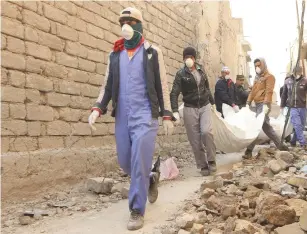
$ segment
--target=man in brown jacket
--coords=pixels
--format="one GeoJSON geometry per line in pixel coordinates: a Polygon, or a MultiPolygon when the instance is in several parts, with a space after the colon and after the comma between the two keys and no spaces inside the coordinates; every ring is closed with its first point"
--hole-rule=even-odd
{"type": "MultiPolygon", "coordinates": [[[[281,141],[274,130],[270,124],[269,114],[271,110],[271,105],[273,93],[275,82],[275,77],[269,73],[265,60],[262,58],[258,58],[254,60],[254,64],[256,73],[256,75],[253,87],[248,97],[247,104],[248,108],[253,100],[256,105],[256,115],[258,115],[263,111],[265,114],[265,119],[262,128],[264,132],[274,143],[280,150],[288,150],[288,147],[282,144],[281,145],[281,141]]],[[[258,140],[256,140],[250,144],[245,152],[243,158],[248,159],[252,157],[252,152],[258,140]]]]}

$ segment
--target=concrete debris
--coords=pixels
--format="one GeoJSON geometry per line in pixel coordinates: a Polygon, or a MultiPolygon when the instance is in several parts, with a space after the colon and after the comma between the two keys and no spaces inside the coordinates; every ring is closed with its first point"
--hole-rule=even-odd
{"type": "Polygon", "coordinates": [[[187,229],[185,228],[190,228],[192,227],[194,222],[195,222],[195,218],[194,216],[187,213],[184,213],[184,214],[178,217],[177,217],[175,221],[177,226],[180,228],[187,229]]]}
{"type": "Polygon", "coordinates": [[[293,223],[293,224],[282,226],[284,227],[279,227],[275,229],[275,234],[305,234],[305,233],[301,228],[299,224],[300,223],[293,223]]]}
{"type": "Polygon", "coordinates": [[[288,184],[283,184],[280,188],[280,193],[282,196],[286,196],[293,197],[297,195],[296,191],[288,184]]]}
{"type": "Polygon", "coordinates": [[[280,159],[284,161],[289,164],[292,164],[294,161],[294,157],[290,152],[286,151],[277,151],[275,155],[276,160],[277,159],[280,159]]]}
{"type": "Polygon", "coordinates": [[[215,176],[215,178],[220,176],[220,177],[224,179],[229,180],[233,179],[234,175],[233,172],[223,172],[221,173],[217,173],[215,176]]]}
{"type": "Polygon", "coordinates": [[[180,229],[178,233],[179,234],[189,234],[191,233],[185,230],[181,229],[180,229]]]}
{"type": "Polygon", "coordinates": [[[224,187],[223,186],[223,179],[220,177],[219,177],[214,180],[210,181],[206,181],[201,184],[200,190],[202,191],[206,189],[207,188],[209,188],[215,190],[218,188],[224,187]]]}
{"type": "Polygon", "coordinates": [[[107,194],[111,193],[112,188],[114,183],[114,180],[110,178],[99,177],[97,178],[90,178],[87,183],[87,187],[89,191],[92,191],[99,194],[99,193],[103,194],[107,194]]]}
{"type": "Polygon", "coordinates": [[[301,187],[305,189],[307,189],[307,177],[299,176],[293,176],[289,178],[287,182],[287,183],[296,187],[301,187]]]}
{"type": "Polygon", "coordinates": [[[288,164],[282,160],[280,159],[276,159],[278,160],[273,160],[269,161],[268,166],[272,171],[275,174],[277,174],[283,170],[285,170],[287,168],[288,164]]]}
{"type": "Polygon", "coordinates": [[[302,214],[299,221],[299,224],[302,229],[307,232],[307,209],[305,209],[302,214]]]}
{"type": "Polygon", "coordinates": [[[307,201],[305,201],[301,199],[289,199],[285,201],[289,207],[293,208],[295,210],[296,214],[296,216],[300,217],[301,216],[302,216],[304,210],[307,210],[307,201]]]}
{"type": "Polygon", "coordinates": [[[225,221],[228,218],[236,215],[236,207],[233,205],[225,205],[222,210],[221,213],[222,216],[225,221]]]}
{"type": "Polygon", "coordinates": [[[196,223],[194,223],[190,231],[190,234],[203,234],[204,232],[204,225],[196,223]]]}
{"type": "Polygon", "coordinates": [[[23,216],[19,216],[19,223],[22,225],[28,225],[33,223],[34,221],[34,219],[29,216],[27,216],[21,215],[23,216]]]}
{"type": "Polygon", "coordinates": [[[208,234],[223,234],[223,231],[219,229],[215,228],[211,230],[208,234]]]}
{"type": "Polygon", "coordinates": [[[201,192],[201,198],[206,199],[207,199],[216,192],[212,189],[208,188],[207,188],[205,189],[201,192]]]}

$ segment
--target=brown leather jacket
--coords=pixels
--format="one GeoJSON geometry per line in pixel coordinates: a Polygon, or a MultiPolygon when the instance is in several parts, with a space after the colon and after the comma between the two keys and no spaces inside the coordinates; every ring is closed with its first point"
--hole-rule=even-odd
{"type": "Polygon", "coordinates": [[[248,97],[247,103],[249,103],[250,104],[253,100],[255,103],[259,103],[270,104],[272,101],[273,92],[275,84],[275,77],[271,74],[269,73],[267,69],[265,60],[262,58],[258,58],[261,62],[261,69],[263,72],[258,76],[255,79],[253,87],[248,97]]]}

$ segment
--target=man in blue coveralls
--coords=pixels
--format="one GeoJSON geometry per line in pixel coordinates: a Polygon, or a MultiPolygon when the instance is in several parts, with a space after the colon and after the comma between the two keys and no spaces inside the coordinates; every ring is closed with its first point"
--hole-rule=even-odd
{"type": "Polygon", "coordinates": [[[92,127],[96,120],[101,115],[106,114],[109,101],[112,99],[112,116],[115,117],[115,134],[118,158],[120,166],[131,178],[131,183],[129,193],[129,208],[131,213],[129,221],[127,226],[128,230],[136,230],[143,227],[146,202],[148,196],[149,203],[153,203],[157,200],[158,194],[158,186],[159,176],[155,173],[151,173],[151,168],[155,145],[155,139],[157,135],[159,125],[158,120],[159,115],[163,117],[163,126],[166,135],[171,135],[173,131],[173,116],[171,110],[168,85],[165,66],[161,50],[144,40],[142,24],[143,19],[140,11],[134,8],[130,7],[121,11],[119,21],[122,28],[122,38],[115,42],[113,50],[110,54],[105,79],[105,87],[102,88],[89,118],[89,123],[92,127]]]}

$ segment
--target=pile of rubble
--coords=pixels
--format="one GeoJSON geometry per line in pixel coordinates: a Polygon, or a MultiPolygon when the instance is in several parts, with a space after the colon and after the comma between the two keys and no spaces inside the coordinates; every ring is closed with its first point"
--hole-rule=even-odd
{"type": "Polygon", "coordinates": [[[170,223],[159,229],[158,233],[167,234],[266,234],[303,234],[307,232],[307,157],[304,152],[297,150],[292,152],[278,151],[271,148],[267,149],[261,149],[256,158],[246,161],[234,165],[231,171],[217,174],[212,178],[203,182],[194,199],[187,201],[184,207],[178,215],[174,216],[170,223]]]}

